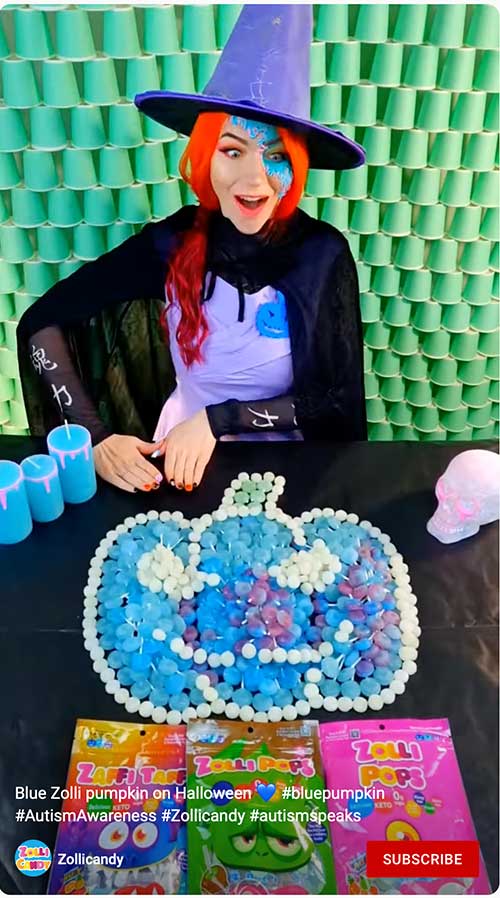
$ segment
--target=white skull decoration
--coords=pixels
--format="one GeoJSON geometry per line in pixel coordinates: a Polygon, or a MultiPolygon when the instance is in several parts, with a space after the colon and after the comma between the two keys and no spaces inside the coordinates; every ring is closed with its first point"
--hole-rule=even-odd
{"type": "Polygon", "coordinates": [[[439,506],[427,524],[428,532],[443,543],[452,543],[477,533],[480,526],[499,519],[500,481],[500,456],[491,451],[481,450],[468,450],[453,458],[446,470],[437,482],[435,491],[439,506]]]}

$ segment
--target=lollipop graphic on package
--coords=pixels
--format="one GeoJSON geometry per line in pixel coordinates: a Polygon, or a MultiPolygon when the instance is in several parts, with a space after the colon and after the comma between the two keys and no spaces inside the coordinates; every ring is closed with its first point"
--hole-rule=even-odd
{"type": "Polygon", "coordinates": [[[399,878],[368,876],[367,843],[373,841],[393,843],[443,840],[451,845],[475,841],[476,836],[447,719],[414,719],[350,721],[320,724],[320,736],[327,786],[332,794],[361,787],[372,793],[357,801],[349,799],[349,809],[360,814],[356,823],[348,823],[332,815],[345,804],[343,799],[331,796],[329,803],[332,836],[335,848],[335,866],[340,893],[352,895],[482,895],[491,891],[484,863],[481,858],[477,877],[450,874],[439,878],[429,870],[426,878],[403,874],[399,878]]]}
{"type": "Polygon", "coordinates": [[[331,844],[328,829],[315,821],[315,811],[325,811],[325,802],[301,798],[301,790],[307,786],[307,791],[325,788],[321,773],[317,725],[315,721],[298,721],[275,724],[229,722],[206,720],[189,724],[187,739],[187,763],[188,837],[190,860],[188,872],[188,888],[191,893],[214,894],[332,894],[335,890],[331,844]]]}

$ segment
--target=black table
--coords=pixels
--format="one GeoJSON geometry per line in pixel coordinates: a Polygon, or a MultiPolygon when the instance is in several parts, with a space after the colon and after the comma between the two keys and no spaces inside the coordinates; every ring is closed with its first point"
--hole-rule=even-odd
{"type": "MultiPolygon", "coordinates": [[[[101,483],[97,496],[84,506],[69,507],[57,523],[36,526],[32,536],[17,546],[0,548],[1,617],[0,622],[0,677],[2,702],[0,740],[0,888],[9,893],[44,893],[47,878],[28,878],[15,871],[12,853],[23,839],[38,838],[54,846],[57,824],[48,822],[16,824],[13,817],[17,807],[58,810],[57,802],[16,802],[14,785],[48,788],[53,784],[64,784],[76,717],[130,721],[131,717],[105,691],[93,668],[81,636],[82,590],[86,580],[89,560],[102,536],[126,516],[151,509],[179,509],[189,518],[217,508],[225,487],[241,470],[281,473],[288,479],[281,505],[292,515],[319,505],[354,511],[389,533],[409,564],[413,587],[418,598],[422,631],[417,674],[410,679],[406,693],[381,712],[388,717],[449,717],[471,810],[494,890],[498,883],[498,525],[483,527],[477,536],[449,547],[438,543],[425,531],[425,524],[435,508],[433,485],[455,453],[472,448],[496,448],[493,443],[372,443],[331,446],[326,444],[219,444],[200,488],[190,495],[164,486],[155,493],[127,494],[101,483]]],[[[19,460],[42,446],[25,438],[1,437],[0,456],[19,460]]],[[[319,712],[318,718],[343,718],[319,712]]]]}

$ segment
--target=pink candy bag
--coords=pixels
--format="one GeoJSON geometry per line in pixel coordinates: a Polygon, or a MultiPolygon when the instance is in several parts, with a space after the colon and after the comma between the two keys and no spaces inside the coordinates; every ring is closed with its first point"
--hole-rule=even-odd
{"type": "Polygon", "coordinates": [[[478,878],[367,878],[366,873],[366,842],[373,840],[405,841],[424,840],[477,840],[455,752],[447,719],[414,720],[377,720],[320,724],[321,749],[327,788],[332,795],[328,805],[329,813],[347,809],[360,815],[359,820],[332,820],[331,824],[338,892],[346,894],[430,894],[449,895],[490,893],[491,889],[482,858],[478,878]],[[358,791],[351,797],[337,795],[340,789],[358,791]]]}

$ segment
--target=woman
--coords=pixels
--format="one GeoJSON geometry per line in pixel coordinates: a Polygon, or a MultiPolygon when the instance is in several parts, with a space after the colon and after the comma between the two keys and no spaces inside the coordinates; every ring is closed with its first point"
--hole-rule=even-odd
{"type": "Polygon", "coordinates": [[[346,239],[331,225],[316,221],[297,208],[309,167],[349,168],[364,162],[361,149],[342,135],[308,121],[310,9],[303,6],[245,7],[209,83],[201,97],[160,92],[138,95],[135,103],[148,115],[191,136],[180,165],[181,175],[199,199],[200,206],[188,206],[163,221],[152,223],[111,252],[86,265],[54,287],[24,315],[19,327],[19,345],[28,350],[35,368],[67,419],[86,424],[92,433],[96,468],[101,477],[126,490],[157,488],[161,477],[146,457],[163,453],[166,481],[188,491],[199,484],[218,438],[358,439],[366,437],[358,287],[355,264],[346,239]],[[163,320],[177,381],[158,418],[153,443],[111,431],[99,417],[90,390],[85,390],[64,330],[130,300],[166,298],[163,320]]]}

